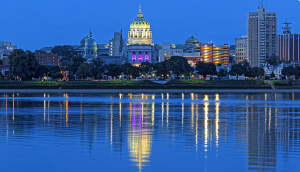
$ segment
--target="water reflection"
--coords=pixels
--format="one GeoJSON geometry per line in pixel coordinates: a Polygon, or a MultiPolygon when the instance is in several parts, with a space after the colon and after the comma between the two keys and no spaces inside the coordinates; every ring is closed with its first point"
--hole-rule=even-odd
{"type": "MultiPolygon", "coordinates": [[[[127,167],[127,163],[119,164],[115,159],[122,162],[128,159],[137,171],[151,171],[157,169],[161,161],[168,161],[164,158],[171,158],[173,163],[184,164],[178,160],[178,162],[171,156],[186,157],[195,168],[205,165],[205,170],[215,169],[212,164],[220,158],[225,157],[224,163],[230,160],[238,160],[245,165],[233,170],[240,171],[252,170],[259,171],[287,171],[300,167],[295,161],[300,158],[300,94],[296,93],[224,94],[136,94],[101,94],[97,95],[81,94],[15,94],[3,94],[0,98],[1,109],[6,109],[0,112],[0,138],[5,137],[6,142],[0,141],[0,146],[7,145],[19,145],[27,140],[34,140],[39,147],[44,138],[55,147],[67,145],[74,149],[82,149],[87,148],[89,159],[100,159],[96,153],[99,148],[104,152],[110,152],[115,153],[108,160],[113,161],[122,167],[127,167]],[[163,153],[171,149],[170,155],[163,153]],[[79,147],[76,147],[76,143],[81,143],[79,147]]],[[[12,149],[31,149],[22,147],[11,146],[12,149]]],[[[86,156],[79,153],[74,156],[86,156]]],[[[35,159],[34,155],[27,155],[31,158],[35,159]]]]}

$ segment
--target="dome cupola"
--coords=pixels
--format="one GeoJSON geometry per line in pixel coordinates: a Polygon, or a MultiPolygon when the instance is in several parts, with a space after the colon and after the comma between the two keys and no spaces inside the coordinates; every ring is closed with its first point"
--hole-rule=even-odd
{"type": "Polygon", "coordinates": [[[130,25],[130,29],[128,33],[128,45],[141,44],[151,45],[153,44],[152,37],[152,32],[150,29],[150,24],[143,16],[143,14],[141,10],[141,6],[140,5],[139,11],[137,17],[132,21],[130,25]]]}

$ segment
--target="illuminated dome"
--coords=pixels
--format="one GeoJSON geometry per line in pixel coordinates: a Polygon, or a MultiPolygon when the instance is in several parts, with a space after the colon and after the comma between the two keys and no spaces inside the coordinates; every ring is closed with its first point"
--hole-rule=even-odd
{"type": "Polygon", "coordinates": [[[141,28],[150,29],[150,24],[143,16],[142,12],[139,12],[138,15],[138,17],[132,21],[130,25],[130,29],[134,29],[141,28]]]}
{"type": "Polygon", "coordinates": [[[138,44],[149,45],[153,45],[152,36],[152,32],[150,29],[150,24],[143,16],[143,14],[141,10],[141,5],[136,19],[133,20],[130,25],[130,29],[128,33],[128,45],[134,45],[138,44]]]}
{"type": "Polygon", "coordinates": [[[80,43],[82,45],[80,46],[85,46],[86,40],[90,37],[88,35],[82,39],[80,43]]]}
{"type": "Polygon", "coordinates": [[[199,40],[193,36],[192,36],[186,40],[185,44],[198,44],[199,42],[199,40]]]}
{"type": "Polygon", "coordinates": [[[85,53],[83,57],[84,58],[88,61],[86,62],[89,62],[93,60],[93,59],[97,57],[97,44],[95,40],[93,39],[92,35],[92,31],[90,31],[90,36],[85,38],[86,39],[85,42],[85,47],[84,49],[85,53]]]}

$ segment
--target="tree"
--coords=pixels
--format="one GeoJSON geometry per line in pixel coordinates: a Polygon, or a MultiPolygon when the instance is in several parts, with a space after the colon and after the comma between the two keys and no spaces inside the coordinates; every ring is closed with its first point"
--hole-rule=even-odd
{"type": "Polygon", "coordinates": [[[290,66],[289,67],[285,67],[282,71],[282,74],[289,77],[293,75],[297,75],[297,71],[294,67],[290,66]]]}
{"type": "Polygon", "coordinates": [[[161,76],[165,78],[166,78],[166,77],[169,73],[168,69],[167,68],[167,62],[165,61],[161,61],[163,62],[156,63],[154,67],[155,71],[156,69],[156,74],[157,76],[161,76]]]}
{"type": "Polygon", "coordinates": [[[143,75],[148,75],[152,73],[150,72],[152,72],[154,67],[152,63],[148,62],[142,62],[140,68],[141,66],[141,71],[143,75]]]}
{"type": "Polygon", "coordinates": [[[220,69],[218,73],[218,77],[226,77],[228,73],[226,73],[228,72],[223,69],[220,69]]]}
{"type": "Polygon", "coordinates": [[[271,56],[265,61],[269,64],[275,66],[279,65],[279,60],[278,56],[271,56]]]}
{"type": "Polygon", "coordinates": [[[0,59],[0,65],[3,65],[3,61],[4,60],[0,59]]]}
{"type": "Polygon", "coordinates": [[[122,70],[122,66],[121,65],[113,64],[109,64],[105,66],[106,72],[107,70],[107,75],[112,77],[116,77],[121,75],[122,70]]]}
{"type": "Polygon", "coordinates": [[[188,64],[188,60],[184,57],[180,56],[173,56],[168,60],[166,61],[167,65],[167,67],[168,71],[172,71],[172,73],[176,75],[177,78],[179,78],[179,75],[186,74],[188,74],[192,72],[193,71],[192,67],[188,64]]]}
{"type": "Polygon", "coordinates": [[[275,78],[275,75],[273,71],[270,76],[271,78],[275,78]]]}
{"type": "Polygon", "coordinates": [[[232,75],[240,75],[245,74],[246,70],[246,68],[240,63],[241,64],[236,64],[232,65],[232,67],[229,73],[232,75]]]}
{"type": "Polygon", "coordinates": [[[36,71],[35,77],[39,78],[42,77],[46,76],[49,77],[54,77],[52,76],[56,73],[60,73],[60,68],[57,66],[40,65],[39,65],[38,68],[37,73],[36,71]]]}
{"type": "Polygon", "coordinates": [[[60,56],[69,58],[69,59],[77,55],[76,51],[74,50],[73,46],[67,45],[62,45],[64,46],[58,45],[60,46],[56,46],[50,51],[54,54],[58,54],[60,56]]]}
{"type": "Polygon", "coordinates": [[[254,76],[255,77],[260,77],[264,76],[265,71],[264,70],[262,67],[254,67],[252,68],[254,76]]]}
{"type": "Polygon", "coordinates": [[[62,73],[58,72],[57,72],[53,74],[52,77],[54,79],[62,79],[64,77],[62,73]]]}
{"type": "Polygon", "coordinates": [[[197,70],[199,75],[203,75],[204,77],[205,79],[207,75],[215,75],[217,74],[216,65],[212,63],[210,63],[198,62],[196,65],[196,70],[197,70]]]}
{"type": "Polygon", "coordinates": [[[92,73],[90,68],[92,67],[90,65],[86,63],[82,63],[79,67],[77,72],[76,74],[78,78],[83,80],[87,78],[88,77],[92,77],[92,73]]]}
{"type": "Polygon", "coordinates": [[[15,79],[19,77],[23,80],[31,80],[34,75],[36,74],[38,67],[38,62],[36,58],[32,52],[27,50],[27,51],[23,52],[25,51],[20,49],[16,49],[10,54],[9,59],[9,68],[11,77],[15,78],[15,79]]]}
{"type": "Polygon", "coordinates": [[[92,73],[95,78],[100,80],[101,78],[102,76],[103,78],[103,73],[105,72],[104,61],[102,58],[98,57],[92,60],[92,62],[91,67],[92,65],[92,73]]]}
{"type": "Polygon", "coordinates": [[[43,50],[37,50],[33,53],[36,54],[47,54],[47,52],[43,50]]]}
{"type": "Polygon", "coordinates": [[[126,64],[122,65],[122,72],[125,73],[123,74],[127,76],[127,80],[128,78],[129,80],[131,75],[133,78],[139,77],[137,76],[140,76],[140,68],[132,66],[130,63],[124,63],[126,64]]]}

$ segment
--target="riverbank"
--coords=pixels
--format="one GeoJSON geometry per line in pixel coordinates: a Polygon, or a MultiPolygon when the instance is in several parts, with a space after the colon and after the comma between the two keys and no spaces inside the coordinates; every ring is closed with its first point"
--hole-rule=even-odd
{"type": "Polygon", "coordinates": [[[283,89],[279,90],[253,89],[240,89],[236,90],[228,89],[109,89],[64,89],[13,89],[0,89],[0,93],[58,93],[58,94],[62,93],[66,93],[93,94],[116,94],[123,93],[121,94],[132,93],[149,93],[147,94],[154,93],[206,93],[294,93],[300,93],[300,89],[283,89]]]}
{"type": "Polygon", "coordinates": [[[53,89],[57,90],[60,89],[64,90],[71,89],[95,89],[97,90],[106,89],[110,90],[115,89],[160,89],[164,89],[168,90],[173,89],[180,89],[178,90],[187,89],[196,89],[194,90],[203,89],[207,90],[212,89],[233,89],[231,90],[240,89],[271,89],[271,85],[263,81],[256,81],[250,80],[242,81],[220,80],[212,80],[208,81],[200,80],[172,80],[164,84],[153,82],[149,80],[133,81],[122,80],[124,81],[71,81],[67,82],[47,81],[23,81],[19,82],[15,81],[0,81],[0,90],[3,89],[53,89]]]}

